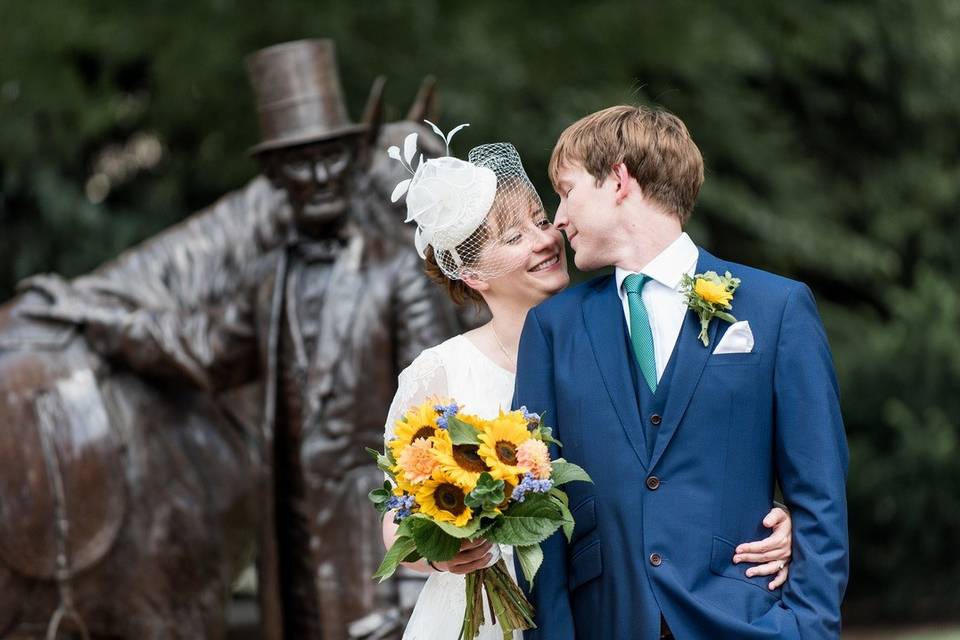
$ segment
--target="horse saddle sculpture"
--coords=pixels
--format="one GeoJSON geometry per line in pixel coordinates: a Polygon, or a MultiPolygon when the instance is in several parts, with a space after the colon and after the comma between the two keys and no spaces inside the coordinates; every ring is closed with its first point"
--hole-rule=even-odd
{"type": "MultiPolygon", "coordinates": [[[[124,448],[94,371],[98,364],[83,345],[83,339],[73,326],[16,316],[17,303],[0,310],[0,501],[0,561],[20,574],[39,579],[69,580],[73,575],[96,564],[111,549],[123,522],[126,504],[124,448]]],[[[18,300],[37,302],[36,296],[27,295],[18,300]]]]}

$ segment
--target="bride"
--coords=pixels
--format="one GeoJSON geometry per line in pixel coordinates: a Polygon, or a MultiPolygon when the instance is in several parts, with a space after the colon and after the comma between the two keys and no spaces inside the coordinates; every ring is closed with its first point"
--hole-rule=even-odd
{"type": "MultiPolygon", "coordinates": [[[[482,145],[470,151],[467,162],[449,156],[423,161],[412,170],[416,136],[409,136],[402,159],[398,148],[391,149],[391,157],[401,161],[414,176],[396,187],[395,199],[407,193],[408,220],[417,222],[416,243],[427,272],[458,305],[469,303],[488,306],[493,318],[488,323],[422,352],[399,376],[398,388],[385,425],[386,442],[398,436],[416,438],[416,433],[406,434],[401,419],[406,410],[431,398],[453,399],[471,413],[487,419],[511,408],[520,333],[528,310],[569,285],[562,234],[551,224],[513,146],[505,143],[482,145]]],[[[512,549],[495,547],[486,541],[464,542],[458,555],[447,562],[429,563],[423,560],[404,566],[429,574],[403,636],[405,640],[458,639],[465,607],[465,574],[493,565],[502,554],[513,575],[512,549]]],[[[787,578],[792,522],[784,511],[775,507],[764,519],[764,525],[774,530],[769,538],[740,547],[738,560],[761,563],[748,570],[749,576],[776,575],[769,588],[778,588],[787,578]]],[[[484,464],[468,444],[455,447],[454,457],[465,470],[476,471],[484,464]]],[[[383,539],[387,549],[393,544],[397,525],[389,512],[383,523],[383,539]]],[[[502,640],[503,632],[488,621],[478,636],[483,639],[502,640]]]]}

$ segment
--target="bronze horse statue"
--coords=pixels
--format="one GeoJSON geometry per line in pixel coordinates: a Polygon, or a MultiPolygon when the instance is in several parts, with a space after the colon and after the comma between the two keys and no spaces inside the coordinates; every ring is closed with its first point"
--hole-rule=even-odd
{"type": "MultiPolygon", "coordinates": [[[[185,379],[182,385],[143,378],[100,357],[75,325],[32,318],[22,310],[50,304],[49,286],[27,287],[23,294],[0,308],[0,638],[53,638],[62,637],[151,639],[222,638],[227,631],[226,612],[234,582],[256,553],[259,505],[256,487],[263,465],[258,426],[258,385],[221,395],[204,392],[185,379]]],[[[240,270],[281,243],[285,224],[283,194],[260,176],[242,189],[118,257],[90,275],[62,285],[108,312],[113,305],[148,313],[153,309],[174,310],[184,315],[232,294],[240,270]]],[[[382,113],[382,83],[377,82],[364,118],[379,135],[369,142],[369,160],[360,188],[372,225],[387,226],[391,235],[407,233],[389,200],[392,166],[376,161],[397,138],[413,130],[430,133],[420,122],[433,110],[433,87],[422,90],[406,121],[378,126],[382,113]]]]}

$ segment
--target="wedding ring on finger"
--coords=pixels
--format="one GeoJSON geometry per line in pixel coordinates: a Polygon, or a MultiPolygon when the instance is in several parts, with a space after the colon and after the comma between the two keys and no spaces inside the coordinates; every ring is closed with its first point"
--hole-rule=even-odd
{"type": "Polygon", "coordinates": [[[787,563],[783,560],[779,560],[778,562],[777,560],[778,571],[782,571],[785,567],[787,563]]]}

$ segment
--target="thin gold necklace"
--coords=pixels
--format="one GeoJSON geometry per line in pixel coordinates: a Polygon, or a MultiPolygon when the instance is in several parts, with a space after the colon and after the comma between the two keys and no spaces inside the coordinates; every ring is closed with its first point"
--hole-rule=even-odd
{"type": "Polygon", "coordinates": [[[515,358],[511,356],[501,341],[492,321],[491,321],[490,325],[496,341],[499,347],[509,363],[515,364],[515,358]]]}

